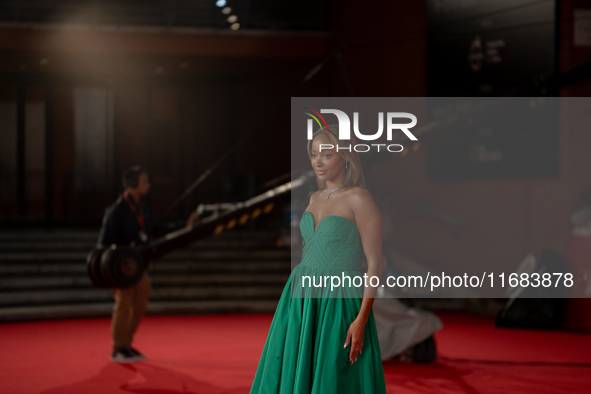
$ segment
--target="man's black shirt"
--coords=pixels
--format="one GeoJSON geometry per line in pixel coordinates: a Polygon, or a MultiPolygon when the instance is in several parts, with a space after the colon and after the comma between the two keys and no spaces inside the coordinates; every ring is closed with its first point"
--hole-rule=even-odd
{"type": "MultiPolygon", "coordinates": [[[[141,240],[140,235],[141,228],[135,213],[131,209],[124,197],[120,195],[113,205],[107,208],[105,212],[98,240],[98,246],[108,246],[112,244],[123,245],[130,245],[133,241],[136,245],[149,243],[141,240]]],[[[161,236],[184,227],[185,223],[181,221],[170,223],[164,223],[154,216],[148,205],[143,202],[139,202],[143,207],[145,226],[145,231],[148,236],[161,236]]],[[[139,213],[140,208],[131,195],[129,195],[130,202],[134,204],[139,213]]]]}

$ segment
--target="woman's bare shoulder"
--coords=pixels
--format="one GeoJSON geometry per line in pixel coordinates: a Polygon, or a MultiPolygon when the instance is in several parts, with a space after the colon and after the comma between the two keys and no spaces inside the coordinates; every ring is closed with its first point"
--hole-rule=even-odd
{"type": "Polygon", "coordinates": [[[311,204],[322,192],[322,190],[319,190],[317,191],[310,196],[310,198],[309,203],[311,204]]]}
{"type": "Polygon", "coordinates": [[[367,201],[373,201],[373,198],[371,194],[368,190],[358,186],[354,186],[356,187],[351,188],[349,193],[352,198],[356,200],[367,201]]]}
{"type": "Polygon", "coordinates": [[[368,207],[374,207],[376,204],[370,192],[366,189],[359,187],[355,187],[350,190],[350,200],[351,206],[354,211],[363,211],[368,207]]]}

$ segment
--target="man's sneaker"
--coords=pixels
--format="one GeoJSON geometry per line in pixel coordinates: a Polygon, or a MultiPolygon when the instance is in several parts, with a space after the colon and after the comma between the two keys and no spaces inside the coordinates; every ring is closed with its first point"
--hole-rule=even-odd
{"type": "Polygon", "coordinates": [[[146,359],[146,356],[138,351],[138,350],[132,347],[129,350],[131,354],[138,358],[138,360],[142,360],[146,359]]]}
{"type": "Polygon", "coordinates": [[[132,363],[140,360],[140,358],[139,358],[127,349],[126,348],[122,348],[117,350],[112,354],[111,359],[112,362],[123,363],[132,363]]]}

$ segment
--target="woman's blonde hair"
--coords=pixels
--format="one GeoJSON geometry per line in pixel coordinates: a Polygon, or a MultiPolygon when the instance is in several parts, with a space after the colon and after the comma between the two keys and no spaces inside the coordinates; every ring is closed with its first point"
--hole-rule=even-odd
{"type": "MultiPolygon", "coordinates": [[[[315,138],[322,135],[327,137],[336,151],[337,144],[339,147],[338,155],[347,162],[345,169],[345,178],[342,188],[350,188],[358,186],[364,189],[366,188],[364,176],[362,170],[358,152],[357,152],[352,148],[356,143],[355,137],[351,135],[351,139],[347,141],[343,141],[338,139],[339,131],[337,125],[329,125],[314,132],[312,139],[308,141],[307,148],[309,158],[312,153],[312,145],[315,138]],[[344,147],[347,147],[351,146],[351,152],[347,149],[340,150],[344,147]]],[[[326,182],[318,180],[317,183],[320,191],[326,189],[326,182]]]]}

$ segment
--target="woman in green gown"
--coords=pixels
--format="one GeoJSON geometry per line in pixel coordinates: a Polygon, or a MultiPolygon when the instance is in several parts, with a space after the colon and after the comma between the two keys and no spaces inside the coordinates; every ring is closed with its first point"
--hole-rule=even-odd
{"type": "Polygon", "coordinates": [[[371,276],[380,277],[382,268],[381,231],[381,217],[379,209],[366,188],[357,152],[334,148],[353,145],[354,141],[339,141],[336,126],[329,126],[315,132],[312,140],[308,142],[308,151],[312,166],[316,173],[319,190],[311,196],[309,204],[299,223],[303,241],[302,261],[292,272],[278,304],[251,389],[251,394],[344,394],[386,394],[384,376],[377,334],[372,309],[376,288],[370,285],[371,276]],[[367,260],[367,280],[360,269],[364,252],[367,260]],[[327,149],[325,144],[331,144],[334,149],[327,149]]]}

